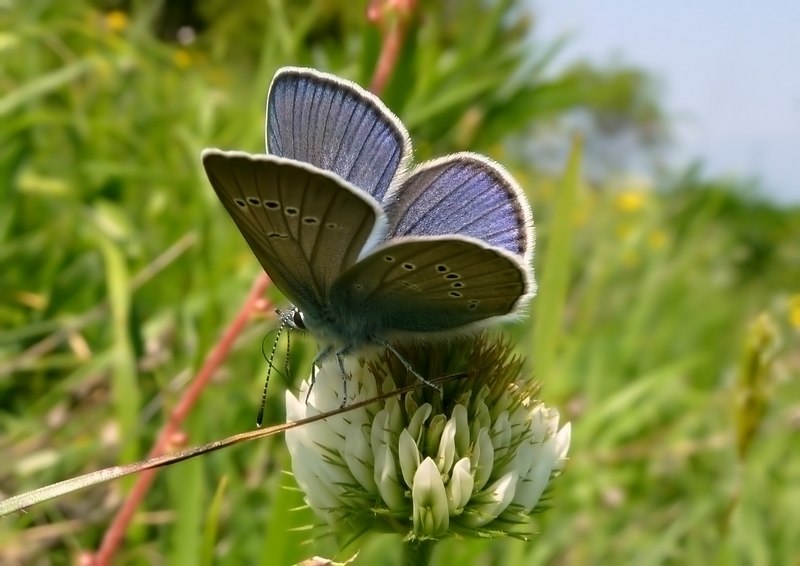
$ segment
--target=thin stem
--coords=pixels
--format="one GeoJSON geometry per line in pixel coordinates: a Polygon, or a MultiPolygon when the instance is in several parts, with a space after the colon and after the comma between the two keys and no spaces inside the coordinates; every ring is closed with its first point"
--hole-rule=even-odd
{"type": "Polygon", "coordinates": [[[424,566],[430,563],[430,560],[437,541],[431,540],[417,540],[404,543],[403,562],[404,566],[424,566]]]}
{"type": "Polygon", "coordinates": [[[367,16],[369,21],[381,27],[384,34],[381,51],[376,66],[370,86],[371,92],[378,95],[383,92],[394,70],[404,42],[405,36],[415,5],[415,0],[373,0],[368,7],[367,16]]]}
{"type": "MultiPolygon", "coordinates": [[[[254,312],[269,307],[262,298],[271,280],[263,272],[254,282],[243,304],[217,344],[207,357],[203,365],[170,414],[169,419],[160,432],[148,456],[150,458],[163,454],[174,444],[174,440],[180,436],[182,423],[186,418],[214,373],[227,357],[236,339],[245,327],[254,312]]],[[[95,566],[104,566],[111,563],[114,554],[121,543],[125,532],[139,505],[148,491],[155,477],[156,470],[148,470],[139,474],[132,490],[107,530],[99,549],[87,562],[95,566]]]]}

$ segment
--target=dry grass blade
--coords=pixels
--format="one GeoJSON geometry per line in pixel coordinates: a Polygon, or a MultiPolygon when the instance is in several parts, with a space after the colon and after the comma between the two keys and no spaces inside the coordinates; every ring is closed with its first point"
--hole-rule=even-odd
{"type": "MultiPolygon", "coordinates": [[[[322,413],[302,420],[285,423],[234,435],[220,440],[127,465],[110,467],[43,487],[0,501],[0,517],[23,510],[31,506],[95,485],[132,474],[165,466],[190,459],[234,445],[274,435],[298,427],[352,411],[382,400],[409,392],[424,384],[417,383],[338,409],[322,413]]],[[[465,376],[460,374],[455,376],[447,376],[431,381],[440,382],[465,376]]]]}

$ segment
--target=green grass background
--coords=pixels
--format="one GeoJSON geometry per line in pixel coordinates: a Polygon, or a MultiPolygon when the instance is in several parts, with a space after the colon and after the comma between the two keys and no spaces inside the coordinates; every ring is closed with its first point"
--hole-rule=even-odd
{"type": "MultiPolygon", "coordinates": [[[[514,2],[446,2],[419,6],[383,99],[410,127],[418,161],[463,148],[488,154],[511,169],[531,197],[537,229],[536,271],[541,287],[527,322],[509,330],[543,386],[542,399],[574,424],[570,463],[550,497],[535,541],[444,541],[433,554],[434,564],[584,564],[635,563],[796,564],[800,556],[800,337],[800,211],[773,207],[727,183],[688,172],[653,190],[589,182],[576,175],[547,175],[519,149],[537,128],[578,107],[641,127],[667,121],[654,103],[638,99],[634,71],[605,74],[574,70],[550,77],[546,72],[559,47],[529,41],[531,16],[514,2]]],[[[0,498],[107,466],[142,458],[184,388],[240,305],[259,268],[200,171],[199,152],[207,146],[263,152],[264,101],[270,77],[283,64],[309,65],[369,84],[381,44],[380,30],[366,20],[361,2],[197,2],[198,40],[185,47],[172,40],[183,7],[133,1],[120,12],[109,4],[33,0],[0,5],[0,498]],[[24,350],[60,330],[66,338],[46,353],[25,357],[24,350]],[[182,251],[162,270],[142,282],[156,258],[177,244],[182,251]],[[91,323],[75,328],[75,322],[94,312],[91,323]]],[[[314,521],[294,486],[282,437],[233,448],[162,470],[117,555],[118,564],[292,563],[316,554],[344,560],[359,548],[361,564],[400,564],[402,543],[394,536],[374,536],[344,550],[322,529],[307,529],[314,521]]],[[[126,479],[71,495],[0,520],[0,563],[64,564],[95,548],[132,482],[126,479]]],[[[265,371],[260,340],[275,326],[272,320],[253,320],[185,425],[191,444],[210,441],[253,427],[265,371]]],[[[281,422],[285,382],[274,378],[267,404],[267,422],[281,422]]],[[[293,367],[306,372],[315,343],[310,338],[294,341],[293,367]]]]}

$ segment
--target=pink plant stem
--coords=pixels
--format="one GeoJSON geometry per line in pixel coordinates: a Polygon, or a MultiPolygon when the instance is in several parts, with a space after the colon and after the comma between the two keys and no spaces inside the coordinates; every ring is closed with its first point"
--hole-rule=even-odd
{"type": "MultiPolygon", "coordinates": [[[[227,357],[236,339],[245,327],[254,312],[269,309],[269,304],[262,298],[271,280],[263,273],[256,278],[239,311],[222,336],[170,414],[169,419],[162,429],[148,456],[152,457],[164,454],[174,443],[175,439],[180,435],[182,424],[217,369],[227,357]]],[[[110,564],[139,505],[148,491],[155,477],[156,470],[148,470],[138,474],[136,482],[128,497],[107,530],[100,547],[94,555],[81,560],[82,564],[90,564],[94,566],[104,566],[110,564]]]]}
{"type": "Polygon", "coordinates": [[[367,17],[370,22],[381,27],[384,35],[382,46],[370,86],[370,91],[379,96],[384,90],[394,70],[404,42],[405,36],[415,5],[415,0],[373,0],[367,10],[367,17]]]}

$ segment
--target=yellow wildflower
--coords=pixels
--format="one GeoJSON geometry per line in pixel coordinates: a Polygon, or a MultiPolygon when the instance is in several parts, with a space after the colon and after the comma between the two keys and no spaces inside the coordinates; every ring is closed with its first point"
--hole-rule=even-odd
{"type": "Polygon", "coordinates": [[[645,201],[645,192],[641,190],[627,190],[617,194],[615,198],[615,205],[618,210],[622,212],[629,213],[637,212],[643,208],[645,201]]]}
{"type": "Polygon", "coordinates": [[[119,33],[123,31],[128,27],[129,21],[128,15],[124,12],[119,10],[115,10],[107,13],[105,16],[105,23],[109,30],[115,33],[119,33]]]}
{"type": "Polygon", "coordinates": [[[789,300],[789,320],[792,326],[797,329],[800,329],[800,294],[796,294],[791,296],[789,300]]]}
{"type": "Polygon", "coordinates": [[[184,49],[177,49],[173,55],[173,60],[175,64],[178,68],[183,69],[187,68],[191,65],[192,61],[192,57],[188,50],[184,49]]]}

